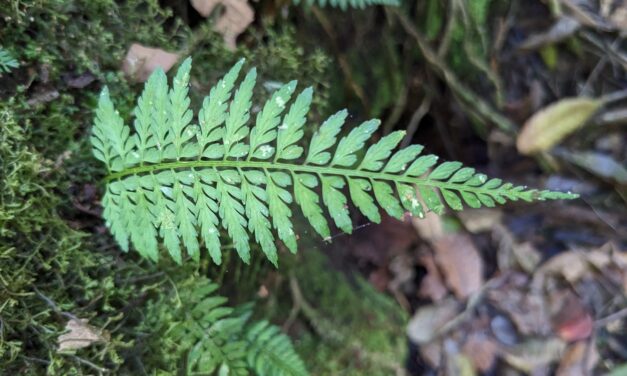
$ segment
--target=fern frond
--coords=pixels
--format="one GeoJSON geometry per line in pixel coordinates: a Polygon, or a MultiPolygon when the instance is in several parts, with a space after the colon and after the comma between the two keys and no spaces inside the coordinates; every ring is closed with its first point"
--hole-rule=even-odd
{"type": "Polygon", "coordinates": [[[173,351],[184,349],[186,357],[187,374],[213,374],[222,369],[227,369],[229,375],[248,375],[248,367],[246,363],[247,348],[248,344],[239,337],[245,320],[232,314],[233,308],[225,306],[227,299],[214,294],[218,286],[202,278],[194,287],[182,292],[181,300],[187,303],[184,310],[179,310],[180,317],[173,317],[174,324],[161,336],[171,343],[173,351]]]}
{"type": "Polygon", "coordinates": [[[366,149],[366,145],[379,126],[379,120],[368,120],[340,138],[347,113],[345,109],[329,117],[315,132],[306,152],[301,142],[312,96],[311,88],[305,89],[292,100],[297,83],[291,81],[275,92],[251,122],[252,96],[257,71],[251,69],[236,89],[237,78],[243,65],[241,60],[215,85],[201,107],[196,124],[189,106],[188,89],[191,60],[187,59],[181,66],[170,88],[163,71],[157,70],[149,79],[135,109],[134,131],[124,124],[105,88],[100,96],[92,138],[94,154],[108,167],[107,187],[102,202],[107,226],[124,251],[131,245],[143,256],[153,260],[158,258],[158,243],[162,242],[173,259],[181,264],[184,251],[194,259],[198,259],[202,242],[215,263],[221,263],[220,227],[227,232],[239,256],[247,263],[250,258],[250,239],[254,240],[273,264],[278,262],[275,234],[292,252],[296,251],[296,237],[292,223],[294,201],[317,233],[330,240],[330,230],[325,214],[325,209],[339,229],[351,234],[352,224],[348,208],[349,200],[372,222],[380,222],[379,206],[392,217],[400,218],[407,212],[422,218],[426,210],[441,214],[446,206],[461,211],[464,204],[473,208],[503,204],[509,200],[575,199],[576,194],[534,190],[493,179],[457,162],[438,163],[435,155],[421,155],[424,147],[415,145],[395,151],[404,135],[402,131],[392,133],[366,149]]]}
{"type": "MultiPolygon", "coordinates": [[[[157,352],[163,352],[165,366],[172,370],[185,364],[185,374],[196,375],[246,375],[250,373],[260,376],[304,376],[309,375],[303,362],[295,351],[290,338],[277,327],[265,321],[251,322],[252,308],[250,304],[234,308],[226,306],[227,299],[216,294],[217,285],[205,277],[193,277],[178,286],[178,304],[173,307],[169,297],[161,297],[150,302],[147,317],[144,324],[148,330],[158,335],[159,341],[157,352]]],[[[152,353],[156,349],[146,349],[152,353]]]]}
{"type": "Polygon", "coordinates": [[[308,6],[316,5],[322,7],[324,7],[328,5],[334,7],[338,7],[343,10],[347,10],[349,8],[356,8],[363,9],[370,6],[380,5],[389,6],[400,6],[400,0],[293,0],[294,4],[298,5],[302,2],[308,6]]]}
{"type": "Polygon", "coordinates": [[[254,370],[256,375],[265,376],[306,376],[308,373],[304,364],[294,349],[290,339],[287,335],[283,334],[279,328],[270,324],[266,321],[261,321],[252,324],[247,330],[246,339],[248,343],[248,353],[247,360],[250,369],[254,370]]]}
{"type": "Polygon", "coordinates": [[[19,65],[18,61],[5,49],[0,46],[0,76],[4,71],[4,73],[8,73],[11,69],[16,69],[19,65]]]}

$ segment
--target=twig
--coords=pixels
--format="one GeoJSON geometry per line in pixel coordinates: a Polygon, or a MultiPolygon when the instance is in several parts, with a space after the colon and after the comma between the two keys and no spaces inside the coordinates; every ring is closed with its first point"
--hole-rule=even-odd
{"type": "Polygon", "coordinates": [[[431,96],[427,95],[423,100],[418,108],[414,112],[407,127],[407,131],[406,135],[401,144],[401,148],[408,146],[411,142],[419,126],[420,122],[423,118],[428,112],[431,106],[431,96]]]}
{"type": "Polygon", "coordinates": [[[599,319],[595,321],[594,325],[596,328],[600,328],[610,324],[611,323],[616,321],[621,320],[627,317],[627,308],[624,308],[620,310],[603,318],[599,319]]]}
{"type": "Polygon", "coordinates": [[[444,62],[433,50],[426,40],[417,30],[411,21],[401,11],[394,9],[393,11],[398,18],[405,31],[413,37],[426,60],[442,78],[461,100],[466,104],[468,109],[474,112],[477,117],[486,120],[491,121],[498,126],[501,130],[510,135],[514,135],[516,128],[512,122],[496,110],[486,101],[482,99],[470,89],[463,84],[447,66],[444,62]]]}

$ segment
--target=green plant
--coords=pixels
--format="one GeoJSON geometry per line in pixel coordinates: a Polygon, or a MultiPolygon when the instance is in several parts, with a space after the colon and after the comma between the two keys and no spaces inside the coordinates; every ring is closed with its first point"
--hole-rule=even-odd
{"type": "Polygon", "coordinates": [[[343,11],[350,7],[363,9],[369,6],[377,5],[396,6],[400,5],[400,0],[293,0],[294,4],[298,5],[302,2],[309,6],[313,5],[317,5],[323,7],[327,5],[334,7],[340,7],[343,11]]]}
{"type": "Polygon", "coordinates": [[[187,280],[179,286],[177,298],[163,297],[150,303],[147,312],[145,327],[159,337],[159,341],[155,341],[155,349],[144,349],[157,357],[160,370],[167,372],[186,369],[187,374],[213,374],[246,375],[250,371],[259,376],[271,375],[276,376],[299,376],[308,374],[303,362],[293,348],[290,338],[281,332],[279,328],[264,321],[251,321],[250,305],[234,308],[225,306],[226,298],[215,295],[218,286],[207,279],[195,277],[187,280]]]}
{"type": "Polygon", "coordinates": [[[211,90],[198,115],[198,125],[194,124],[188,93],[191,59],[187,59],[178,70],[170,89],[163,71],[158,70],[149,79],[135,109],[134,134],[114,108],[106,88],[101,93],[91,140],[95,156],[106,164],[108,171],[106,192],[102,200],[107,225],[123,250],[128,251],[130,242],[141,255],[156,261],[158,257],[158,238],[162,238],[166,248],[175,262],[182,263],[182,247],[194,260],[199,258],[199,234],[214,262],[221,263],[219,225],[227,231],[240,257],[247,263],[250,258],[250,232],[273,265],[278,263],[273,227],[290,251],[296,252],[296,235],[292,226],[290,204],[295,201],[317,233],[330,240],[330,229],[323,213],[317,188],[321,188],[322,201],[338,228],[347,233],[352,231],[347,197],[342,190],[347,186],[353,203],[370,221],[378,223],[381,219],[377,203],[392,217],[402,218],[405,210],[419,217],[425,216],[423,206],[436,213],[442,213],[446,204],[454,210],[462,210],[463,202],[474,208],[521,199],[526,201],[576,198],[576,194],[534,190],[493,179],[457,162],[445,162],[435,167],[438,159],[435,155],[419,156],[424,146],[413,145],[391,154],[404,136],[404,131],[393,132],[362,152],[379,125],[380,120],[368,120],[336,142],[348,112],[342,110],[328,118],[313,135],[307,152],[299,145],[313,92],[309,87],[300,93],[283,116],[296,87],[295,81],[285,84],[272,95],[257,115],[255,125],[250,129],[251,98],[257,72],[254,68],[249,71],[236,92],[231,95],[244,61],[238,62],[211,90]]]}
{"type": "Polygon", "coordinates": [[[0,76],[4,71],[4,73],[8,73],[11,69],[17,68],[19,65],[18,61],[5,49],[0,46],[0,76]]]}

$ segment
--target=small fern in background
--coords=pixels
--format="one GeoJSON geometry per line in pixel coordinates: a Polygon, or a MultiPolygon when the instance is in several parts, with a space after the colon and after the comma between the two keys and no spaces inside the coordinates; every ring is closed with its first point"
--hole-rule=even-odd
{"type": "Polygon", "coordinates": [[[406,211],[422,219],[426,209],[441,214],[447,205],[454,210],[462,210],[464,203],[473,208],[502,204],[509,200],[571,199],[578,196],[568,193],[531,190],[493,179],[457,162],[445,162],[437,165],[438,156],[421,154],[423,146],[415,145],[393,152],[404,136],[404,131],[393,132],[366,149],[366,145],[380,124],[379,120],[367,120],[337,141],[348,114],[345,109],[329,117],[314,134],[307,150],[300,145],[313,91],[309,87],[295,97],[296,81],[289,82],[276,91],[257,114],[254,125],[250,122],[256,70],[251,68],[233,94],[243,61],[238,62],[212,89],[205,99],[195,125],[188,95],[191,59],[183,61],[171,88],[163,71],[157,70],[149,79],[135,109],[134,130],[125,125],[110,99],[106,88],[101,92],[91,141],[95,156],[105,163],[110,173],[102,202],[106,224],[123,250],[128,251],[130,243],[144,257],[157,260],[160,240],[175,261],[181,264],[183,247],[194,260],[199,260],[201,240],[215,263],[221,263],[220,226],[226,230],[238,254],[245,262],[249,262],[251,235],[274,266],[278,263],[275,235],[294,253],[297,249],[295,233],[292,222],[292,203],[296,203],[317,233],[325,239],[330,239],[331,232],[324,213],[324,206],[338,228],[347,233],[353,232],[348,206],[350,200],[371,222],[380,223],[379,205],[390,216],[401,219],[406,211]]]}
{"type": "Polygon", "coordinates": [[[227,299],[214,294],[219,287],[207,278],[190,278],[186,283],[180,284],[176,302],[169,297],[164,297],[150,303],[144,326],[149,331],[159,336],[159,348],[146,350],[153,356],[157,356],[162,364],[162,371],[186,370],[186,375],[246,375],[250,373],[260,376],[304,376],[308,374],[303,362],[295,351],[289,337],[281,332],[279,328],[265,321],[251,322],[250,305],[236,308],[225,306],[227,299]]]}
{"type": "Polygon", "coordinates": [[[328,5],[334,7],[338,7],[344,10],[351,8],[356,8],[363,9],[369,6],[381,5],[390,6],[400,6],[400,0],[293,0],[294,4],[298,5],[302,2],[309,6],[316,5],[322,7],[324,7],[328,5]]]}
{"type": "Polygon", "coordinates": [[[18,61],[5,49],[1,47],[0,48],[0,75],[2,75],[2,73],[7,73],[11,70],[17,68],[19,65],[18,61]]]}

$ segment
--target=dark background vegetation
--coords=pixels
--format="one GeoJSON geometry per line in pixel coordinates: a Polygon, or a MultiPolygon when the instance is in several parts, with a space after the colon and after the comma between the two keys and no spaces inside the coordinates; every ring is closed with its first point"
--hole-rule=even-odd
{"type": "Polygon", "coordinates": [[[268,319],[288,332],[312,375],[472,374],[624,374],[627,355],[627,256],[627,147],[625,106],[627,5],[622,1],[564,0],[441,0],[406,1],[399,7],[374,7],[358,10],[296,6],[284,0],[253,1],[255,20],[238,38],[236,50],[230,50],[212,27],[216,17],[204,18],[186,1],[127,0],[4,0],[0,7],[0,46],[16,58],[20,66],[0,75],[0,374],[177,374],[181,353],[163,351],[163,335],[151,323],[177,319],[166,312],[195,304],[177,300],[177,290],[208,276],[233,305],[255,301],[255,316],[268,319]],[[381,225],[371,225],[355,213],[354,222],[363,226],[350,237],[338,233],[330,246],[312,235],[302,223],[298,255],[283,253],[278,271],[258,254],[248,267],[232,256],[218,268],[207,257],[178,266],[164,257],[156,264],[140,259],[136,253],[122,254],[99,218],[102,167],[91,155],[89,136],[97,94],[107,84],[120,112],[128,120],[142,86],[126,77],[120,67],[132,42],[194,57],[192,92],[195,108],[214,82],[242,55],[260,74],[256,103],[262,103],[273,83],[297,79],[301,87],[314,86],[315,98],[308,133],[335,109],[348,107],[353,125],[373,116],[384,121],[379,136],[404,128],[409,140],[448,160],[459,160],[488,174],[525,185],[581,193],[581,199],[569,202],[510,204],[502,208],[398,222],[386,218],[381,225]],[[515,145],[524,122],[543,107],[568,97],[617,97],[594,114],[581,129],[561,139],[558,146],[524,157],[515,145]],[[85,319],[102,334],[102,340],[78,351],[58,352],[58,340],[69,318],[85,319]]]}

